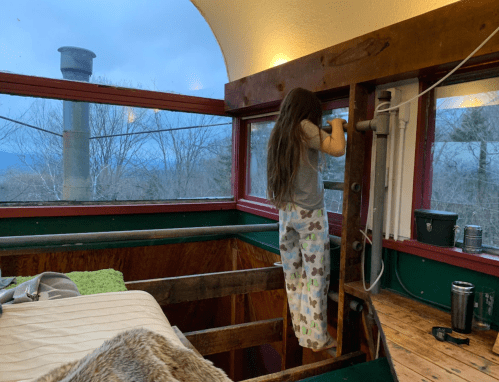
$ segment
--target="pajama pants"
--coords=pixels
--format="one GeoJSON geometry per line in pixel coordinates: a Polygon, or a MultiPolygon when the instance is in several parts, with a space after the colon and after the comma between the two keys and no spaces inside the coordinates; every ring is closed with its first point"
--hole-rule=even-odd
{"type": "Polygon", "coordinates": [[[330,250],[327,215],[325,209],[309,210],[288,203],[284,210],[279,210],[279,242],[290,312],[295,333],[301,346],[314,349],[320,349],[334,341],[327,331],[327,298],[330,276],[330,250]]]}

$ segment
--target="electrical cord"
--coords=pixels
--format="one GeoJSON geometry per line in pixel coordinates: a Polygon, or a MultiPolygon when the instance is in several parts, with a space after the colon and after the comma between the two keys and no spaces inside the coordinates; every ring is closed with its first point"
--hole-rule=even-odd
{"type": "Polygon", "coordinates": [[[382,105],[390,104],[390,102],[384,102],[378,105],[375,110],[375,113],[383,112],[387,112],[396,109],[405,104],[409,103],[425,94],[437,86],[449,77],[455,72],[462,66],[473,56],[499,31],[499,26],[471,53],[459,64],[445,76],[434,84],[429,88],[414,97],[395,106],[380,110],[379,109],[382,105]]]}
{"type": "Polygon", "coordinates": [[[371,284],[369,288],[366,288],[365,279],[365,272],[364,268],[365,258],[365,243],[366,239],[367,239],[372,246],[372,242],[370,239],[364,231],[360,230],[364,237],[364,241],[363,248],[361,256],[361,273],[363,285],[364,290],[368,292],[372,290],[380,280],[384,272],[384,262],[382,259],[382,267],[380,273],[374,282],[372,283],[371,284]]]}
{"type": "Polygon", "coordinates": [[[399,257],[397,253],[395,252],[396,261],[395,262],[395,274],[398,281],[400,285],[404,290],[406,293],[415,298],[429,304],[437,306],[444,309],[449,310],[451,309],[451,307],[435,302],[421,298],[421,297],[416,295],[409,291],[405,285],[403,283],[398,272],[399,262],[399,257]]]}

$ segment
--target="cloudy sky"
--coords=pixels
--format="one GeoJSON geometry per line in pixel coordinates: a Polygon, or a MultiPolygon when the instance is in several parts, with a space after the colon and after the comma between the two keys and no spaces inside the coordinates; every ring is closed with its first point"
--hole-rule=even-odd
{"type": "MultiPolygon", "coordinates": [[[[1,0],[2,7],[0,14],[0,70],[20,74],[62,79],[59,48],[63,46],[75,46],[93,51],[97,55],[93,62],[93,82],[105,81],[116,85],[205,97],[224,99],[224,86],[228,79],[221,50],[209,26],[190,0],[1,0]]],[[[24,115],[32,103],[34,98],[12,96],[0,94],[0,115],[38,125],[24,115]]],[[[4,139],[0,144],[0,170],[16,162],[15,150],[10,146],[12,139],[4,139]]],[[[0,119],[0,127],[8,122],[0,119]]],[[[17,125],[21,130],[27,128],[17,125]]]]}
{"type": "Polygon", "coordinates": [[[190,1],[186,0],[18,0],[14,1],[2,1],[2,10],[0,14],[0,71],[55,78],[62,78],[60,70],[60,53],[56,50],[62,46],[74,46],[92,50],[96,55],[94,62],[94,77],[104,77],[113,83],[149,89],[215,98],[223,98],[224,85],[228,80],[222,54],[217,42],[207,23],[190,1]]]}

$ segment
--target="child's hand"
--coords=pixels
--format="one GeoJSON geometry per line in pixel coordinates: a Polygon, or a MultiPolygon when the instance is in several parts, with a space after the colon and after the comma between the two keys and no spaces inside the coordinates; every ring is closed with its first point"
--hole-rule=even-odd
{"type": "Polygon", "coordinates": [[[322,129],[331,135],[334,128],[343,130],[343,125],[347,123],[347,121],[343,119],[339,118],[335,118],[337,119],[330,120],[326,122],[331,126],[327,126],[322,129]]]}

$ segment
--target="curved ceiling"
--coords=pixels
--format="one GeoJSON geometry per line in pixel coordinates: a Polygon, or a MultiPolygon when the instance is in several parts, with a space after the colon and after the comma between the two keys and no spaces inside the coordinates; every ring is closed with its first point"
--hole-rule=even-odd
{"type": "Polygon", "coordinates": [[[261,71],[286,61],[292,60],[379,29],[458,1],[456,0],[427,0],[411,1],[389,0],[209,0],[191,0],[209,24],[220,46],[225,60],[229,81],[233,81],[261,71]]]}

